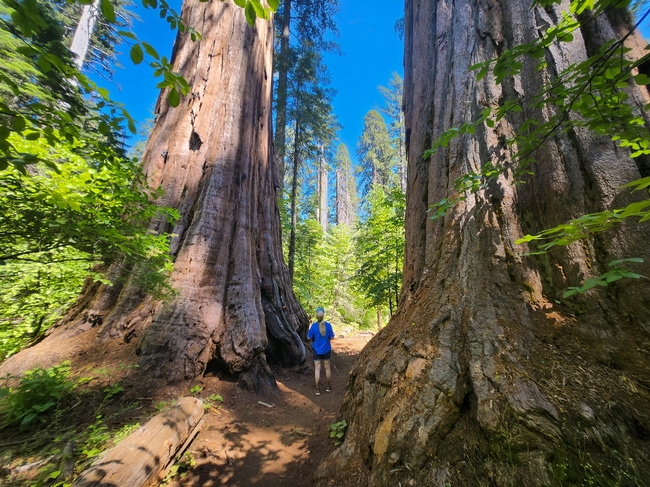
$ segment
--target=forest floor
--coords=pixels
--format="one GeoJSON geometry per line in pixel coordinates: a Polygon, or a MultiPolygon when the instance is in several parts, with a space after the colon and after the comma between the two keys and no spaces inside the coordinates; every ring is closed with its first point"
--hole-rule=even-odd
{"type": "MultiPolygon", "coordinates": [[[[232,487],[277,486],[305,487],[313,485],[315,469],[335,447],[329,433],[343,399],[350,372],[360,352],[373,335],[368,331],[333,340],[332,364],[332,393],[325,393],[324,370],[321,379],[321,396],[315,396],[313,362],[298,370],[274,369],[279,390],[257,394],[240,389],[231,379],[208,374],[190,383],[167,385],[158,381],[144,384],[134,365],[128,365],[134,358],[135,343],[125,343],[120,348],[95,342],[96,329],[90,330],[58,344],[60,355],[72,357],[73,382],[81,379],[80,386],[59,405],[47,425],[30,432],[22,432],[18,428],[3,429],[0,435],[0,486],[51,485],[51,473],[57,470],[64,447],[74,447],[77,473],[89,466],[91,459],[181,397],[195,395],[211,405],[205,411],[203,427],[179,462],[177,472],[161,485],[195,487],[228,486],[232,487]],[[214,398],[221,395],[222,402],[214,398]]],[[[53,351],[43,346],[33,349],[31,360],[37,361],[42,356],[51,357],[53,351]]]]}
{"type": "Polygon", "coordinates": [[[184,486],[193,487],[229,486],[233,487],[276,486],[306,487],[312,485],[316,468],[335,447],[329,433],[343,399],[350,371],[360,351],[371,338],[371,334],[359,334],[333,340],[332,367],[332,393],[325,393],[323,370],[321,381],[321,396],[315,396],[312,363],[307,372],[296,372],[279,369],[275,371],[280,393],[259,395],[241,390],[234,383],[207,376],[197,383],[204,387],[199,397],[209,397],[212,393],[223,396],[222,408],[210,408],[206,413],[204,426],[188,449],[195,464],[187,471],[176,476],[168,485],[172,487],[184,486]],[[257,401],[264,402],[274,407],[264,406],[257,401]]]}

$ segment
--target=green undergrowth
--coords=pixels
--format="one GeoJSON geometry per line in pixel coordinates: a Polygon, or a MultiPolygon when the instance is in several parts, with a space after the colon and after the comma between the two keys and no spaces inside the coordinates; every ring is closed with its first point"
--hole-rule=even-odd
{"type": "MultiPolygon", "coordinates": [[[[57,366],[46,369],[37,368],[27,372],[21,377],[5,377],[0,392],[0,462],[5,468],[6,477],[0,481],[0,485],[47,487],[64,487],[70,485],[74,477],[90,466],[99,455],[125,438],[151,417],[174,405],[181,398],[151,402],[153,398],[130,399],[120,380],[138,365],[121,365],[111,368],[96,368],[87,375],[76,376],[69,363],[65,362],[57,366]],[[16,468],[24,470],[17,476],[16,468]]],[[[206,410],[221,408],[223,397],[196,384],[187,393],[202,399],[206,410]]],[[[165,483],[182,476],[196,464],[191,455],[185,453],[176,462],[167,475],[165,483]]]]}
{"type": "Polygon", "coordinates": [[[70,364],[65,362],[60,365],[46,369],[39,368],[26,372],[22,378],[6,377],[4,387],[0,391],[0,434],[4,440],[0,442],[0,459],[9,472],[8,485],[23,486],[52,486],[61,487],[69,485],[73,476],[84,470],[104,451],[123,439],[140,426],[141,422],[147,419],[147,411],[135,412],[144,409],[139,400],[126,399],[123,386],[114,377],[123,375],[125,368],[134,367],[121,365],[114,369],[96,369],[88,377],[72,378],[70,364]],[[17,475],[14,469],[18,467],[26,470],[17,475]]]}

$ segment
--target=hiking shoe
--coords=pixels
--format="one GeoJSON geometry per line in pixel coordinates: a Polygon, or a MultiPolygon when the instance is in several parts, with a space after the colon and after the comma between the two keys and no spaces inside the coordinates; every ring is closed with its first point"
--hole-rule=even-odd
{"type": "Polygon", "coordinates": [[[326,388],[326,392],[329,393],[331,392],[331,386],[330,386],[326,388]]]}
{"type": "Polygon", "coordinates": [[[318,396],[322,393],[321,392],[319,388],[317,388],[315,392],[315,395],[318,396]]]}

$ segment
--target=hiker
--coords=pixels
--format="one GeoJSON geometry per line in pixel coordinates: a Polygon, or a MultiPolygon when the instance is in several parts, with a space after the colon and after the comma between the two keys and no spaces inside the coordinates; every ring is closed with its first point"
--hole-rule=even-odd
{"type": "Polygon", "coordinates": [[[331,324],[328,322],[324,321],[324,309],[320,306],[316,311],[317,322],[312,324],[308,333],[308,339],[312,340],[313,355],[315,371],[316,396],[320,395],[319,381],[320,379],[321,361],[324,363],[327,385],[326,392],[331,392],[331,368],[330,364],[331,350],[331,345],[330,340],[335,337],[331,324]]]}

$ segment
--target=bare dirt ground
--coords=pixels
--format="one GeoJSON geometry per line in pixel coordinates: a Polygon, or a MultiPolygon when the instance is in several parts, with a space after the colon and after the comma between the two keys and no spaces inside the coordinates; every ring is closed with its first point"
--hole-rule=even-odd
{"type": "Polygon", "coordinates": [[[321,395],[316,397],[313,381],[313,363],[306,373],[292,372],[280,369],[275,370],[279,389],[279,394],[258,395],[241,390],[234,383],[208,376],[198,383],[204,387],[199,397],[220,394],[224,400],[221,409],[209,409],[206,413],[204,426],[188,449],[196,463],[181,479],[179,474],[167,485],[195,487],[228,486],[234,487],[275,486],[306,487],[313,485],[313,476],[318,465],[334,447],[333,440],[329,437],[330,425],[334,422],[344,394],[349,374],[358,354],[368,341],[371,335],[356,335],[348,338],[340,338],[333,341],[332,366],[332,393],[325,392],[323,371],[321,395]],[[271,408],[261,405],[258,401],[266,402],[271,408]]]}

